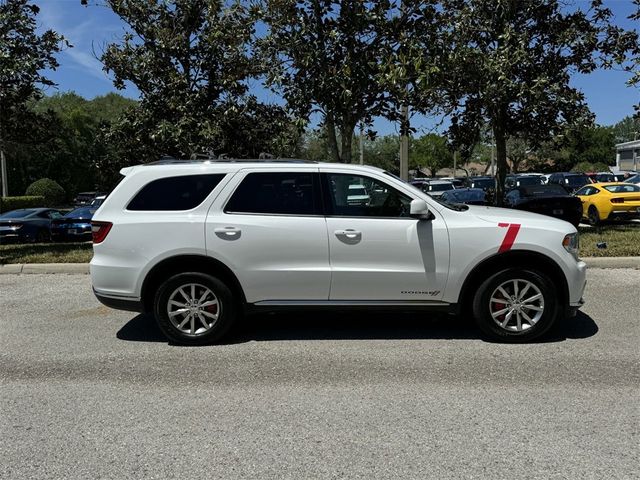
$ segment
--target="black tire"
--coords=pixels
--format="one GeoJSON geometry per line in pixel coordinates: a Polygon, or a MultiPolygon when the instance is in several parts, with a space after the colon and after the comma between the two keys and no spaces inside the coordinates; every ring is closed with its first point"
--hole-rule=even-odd
{"type": "Polygon", "coordinates": [[[590,225],[594,226],[598,226],[601,222],[598,210],[595,206],[591,205],[588,210],[588,217],[590,225]]]}
{"type": "MultiPolygon", "coordinates": [[[[168,339],[174,343],[186,345],[201,345],[215,343],[222,339],[235,322],[239,311],[236,300],[231,290],[219,279],[210,275],[197,272],[189,272],[174,275],[161,284],[154,298],[154,313],[158,326],[168,339]],[[202,331],[188,332],[184,330],[189,328],[191,321],[187,319],[187,325],[181,329],[172,322],[168,311],[170,298],[182,287],[189,286],[191,289],[191,283],[201,286],[196,288],[195,298],[202,296],[205,288],[212,292],[217,302],[216,309],[217,319],[213,323],[207,330],[203,323],[197,323],[199,319],[194,317],[198,328],[202,331]]],[[[183,321],[191,314],[181,313],[174,316],[177,322],[183,321]]],[[[209,319],[202,314],[203,321],[209,319]]],[[[186,303],[186,298],[180,300],[186,303]]]]}
{"type": "MultiPolygon", "coordinates": [[[[542,336],[555,324],[561,311],[557,296],[557,290],[548,276],[541,272],[530,269],[511,268],[498,272],[491,276],[480,285],[474,297],[473,304],[473,310],[475,321],[482,332],[491,340],[509,343],[522,343],[532,341],[542,336]],[[489,308],[496,308],[496,313],[509,306],[506,302],[502,304],[492,301],[492,294],[504,299],[504,294],[499,293],[498,288],[508,282],[511,286],[514,281],[518,279],[520,287],[524,286],[528,283],[533,284],[527,289],[537,295],[535,288],[542,294],[543,309],[540,317],[533,325],[518,314],[523,328],[518,332],[516,314],[511,315],[504,328],[497,322],[506,320],[506,314],[498,317],[495,321],[489,308]]],[[[527,316],[534,317],[538,314],[522,306],[527,316]]],[[[509,292],[509,286],[505,286],[507,293],[513,293],[513,289],[509,292]]],[[[536,301],[530,304],[540,307],[536,301]]]]}

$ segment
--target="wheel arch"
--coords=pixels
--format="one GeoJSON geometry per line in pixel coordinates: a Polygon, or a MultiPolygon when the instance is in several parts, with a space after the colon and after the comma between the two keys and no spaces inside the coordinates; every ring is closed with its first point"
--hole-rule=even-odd
{"type": "Polygon", "coordinates": [[[564,306],[568,304],[569,294],[569,286],[565,275],[561,267],[551,258],[541,253],[527,250],[513,250],[508,252],[497,254],[485,259],[472,269],[463,283],[458,300],[459,311],[469,308],[473,300],[473,296],[482,282],[491,275],[505,269],[514,267],[527,268],[544,273],[549,276],[554,284],[558,287],[559,295],[559,305],[564,306]]]}
{"type": "Polygon", "coordinates": [[[244,292],[238,279],[231,269],[222,262],[210,256],[189,254],[187,255],[177,255],[164,259],[154,266],[146,275],[141,288],[141,299],[144,311],[149,312],[153,311],[153,301],[158,288],[162,282],[171,276],[179,273],[194,272],[203,273],[216,276],[227,285],[240,300],[240,305],[243,306],[246,302],[246,298],[244,292]]]}

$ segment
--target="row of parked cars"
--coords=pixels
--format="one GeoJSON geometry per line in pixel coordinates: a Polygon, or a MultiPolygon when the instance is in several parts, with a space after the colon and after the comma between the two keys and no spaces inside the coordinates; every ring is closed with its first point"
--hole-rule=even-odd
{"type": "Polygon", "coordinates": [[[28,208],[13,210],[0,215],[0,243],[14,243],[58,241],[86,241],[91,240],[91,220],[95,212],[107,196],[98,192],[84,192],[75,197],[74,204],[75,208],[70,211],[51,208],[28,208]]]}
{"type": "MultiPolygon", "coordinates": [[[[594,225],[607,220],[626,220],[640,218],[640,174],[616,174],[605,172],[589,174],[568,172],[543,175],[534,173],[508,175],[505,182],[505,192],[504,203],[505,207],[524,210],[560,218],[577,226],[583,219],[594,225]]],[[[488,176],[465,177],[467,178],[414,179],[411,183],[433,197],[447,203],[456,203],[478,205],[493,204],[496,178],[488,176]]]]}

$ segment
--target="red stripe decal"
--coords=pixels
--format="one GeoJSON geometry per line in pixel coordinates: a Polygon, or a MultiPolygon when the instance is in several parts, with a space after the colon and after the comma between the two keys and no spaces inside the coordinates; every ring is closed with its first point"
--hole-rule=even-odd
{"type": "Polygon", "coordinates": [[[506,227],[507,231],[505,236],[500,247],[499,248],[498,253],[502,253],[510,250],[512,247],[518,234],[521,224],[498,223],[498,227],[506,227]]]}

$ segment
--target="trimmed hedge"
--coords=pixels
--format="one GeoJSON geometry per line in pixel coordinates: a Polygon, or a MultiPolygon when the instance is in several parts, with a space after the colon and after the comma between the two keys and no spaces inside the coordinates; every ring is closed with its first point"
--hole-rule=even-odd
{"type": "Polygon", "coordinates": [[[65,202],[66,196],[65,190],[56,182],[48,178],[42,178],[29,185],[26,191],[26,195],[33,196],[43,196],[47,205],[50,206],[59,206],[65,202]]]}
{"type": "Polygon", "coordinates": [[[12,197],[0,197],[0,213],[2,213],[13,210],[17,209],[26,208],[43,207],[45,203],[45,198],[42,196],[16,196],[12,197]]]}

